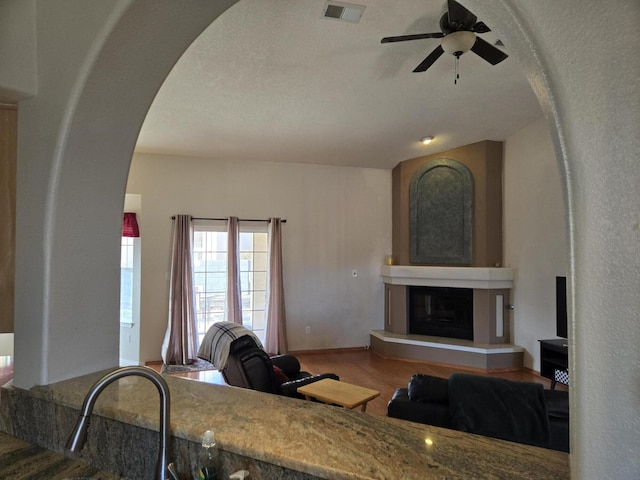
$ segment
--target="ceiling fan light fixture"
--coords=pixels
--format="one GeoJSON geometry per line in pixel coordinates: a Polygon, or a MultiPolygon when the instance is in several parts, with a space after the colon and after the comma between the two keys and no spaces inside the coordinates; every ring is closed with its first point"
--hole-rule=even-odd
{"type": "Polygon", "coordinates": [[[458,57],[467,52],[472,48],[476,40],[476,36],[473,32],[467,31],[456,31],[458,32],[453,32],[447,35],[442,39],[441,44],[442,49],[447,53],[458,57]]]}
{"type": "Polygon", "coordinates": [[[422,144],[427,145],[431,143],[434,139],[434,137],[432,136],[426,136],[420,140],[422,144]]]}

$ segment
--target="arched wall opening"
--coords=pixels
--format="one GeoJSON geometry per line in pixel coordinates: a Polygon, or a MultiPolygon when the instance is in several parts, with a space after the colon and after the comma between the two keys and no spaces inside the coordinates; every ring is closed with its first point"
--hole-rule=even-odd
{"type": "Polygon", "coordinates": [[[123,2],[90,2],[80,5],[42,3],[38,5],[37,32],[41,48],[38,53],[39,94],[21,103],[18,133],[17,211],[15,363],[14,385],[24,387],[50,383],[118,365],[119,325],[118,321],[119,287],[119,232],[130,161],[139,131],[151,102],[173,65],[198,35],[236,1],[153,2],[131,0],[123,2]],[[61,38],[60,32],[74,32],[61,38]]]}
{"type": "MultiPolygon", "coordinates": [[[[91,40],[91,44],[54,45],[52,28],[71,21],[63,17],[66,7],[39,2],[39,32],[44,49],[39,54],[39,93],[21,105],[19,135],[16,279],[15,386],[27,388],[118,365],[118,274],[117,268],[119,229],[130,157],[144,116],[165,76],[194,38],[235,1],[213,2],[148,2],[132,0],[118,3],[92,2],[72,7],[88,17],[81,38],[91,40]],[[68,79],[58,80],[54,69],[68,68],[68,79]],[[62,56],[75,65],[54,65],[62,56]],[[84,31],[98,25],[99,33],[84,31]]],[[[621,470],[630,477],[640,469],[635,454],[639,413],[634,388],[620,389],[620,377],[637,386],[640,357],[635,353],[640,334],[632,322],[640,308],[637,297],[639,204],[635,190],[640,174],[633,164],[639,146],[635,130],[638,126],[640,61],[634,51],[640,46],[640,35],[631,20],[638,17],[640,7],[634,1],[616,1],[619,11],[613,12],[590,0],[586,6],[576,1],[523,4],[498,0],[464,0],[460,1],[497,29],[523,67],[549,121],[564,178],[571,245],[572,317],[570,322],[572,382],[572,470],[576,478],[603,478],[621,470]],[[629,34],[625,45],[617,45],[610,36],[613,25],[629,34]],[[603,171],[601,161],[611,157],[618,168],[603,171]],[[579,37],[584,30],[598,40],[597,47],[579,37]],[[615,125],[615,140],[600,128],[608,124],[615,125]],[[598,392],[587,390],[587,385],[598,385],[598,392]],[[613,61],[622,56],[627,60],[623,65],[613,61]],[[615,325],[601,319],[616,318],[615,325]],[[614,398],[604,398],[610,392],[617,392],[614,398]],[[587,66],[580,58],[592,59],[587,66]],[[606,75],[615,69],[616,77],[606,75]]]]}

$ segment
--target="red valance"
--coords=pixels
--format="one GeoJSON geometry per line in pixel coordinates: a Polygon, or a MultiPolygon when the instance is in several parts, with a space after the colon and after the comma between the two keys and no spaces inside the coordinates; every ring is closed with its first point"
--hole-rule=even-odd
{"type": "Polygon", "coordinates": [[[122,229],[122,237],[138,237],[140,236],[139,232],[139,228],[136,217],[136,213],[124,213],[122,229]]]}

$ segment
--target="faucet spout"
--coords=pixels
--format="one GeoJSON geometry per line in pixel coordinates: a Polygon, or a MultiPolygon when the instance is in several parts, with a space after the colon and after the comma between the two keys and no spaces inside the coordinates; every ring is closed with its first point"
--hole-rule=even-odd
{"type": "Polygon", "coordinates": [[[169,470],[167,450],[169,444],[170,398],[169,388],[164,378],[158,373],[152,369],[145,367],[130,366],[117,369],[104,376],[93,385],[85,397],[79,419],[67,442],[66,448],[74,453],[81,450],[86,440],[88,425],[96,400],[104,389],[113,382],[123,377],[130,376],[139,376],[150,380],[156,387],[160,396],[160,442],[156,470],[156,479],[161,480],[166,480],[174,476],[169,470]]]}

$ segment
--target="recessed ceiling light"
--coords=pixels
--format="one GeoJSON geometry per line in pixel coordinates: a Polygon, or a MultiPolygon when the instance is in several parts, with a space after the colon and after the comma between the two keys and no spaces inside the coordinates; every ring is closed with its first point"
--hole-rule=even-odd
{"type": "Polygon", "coordinates": [[[424,145],[428,145],[429,144],[433,141],[434,137],[432,136],[427,136],[423,138],[422,137],[421,141],[424,145]]]}

